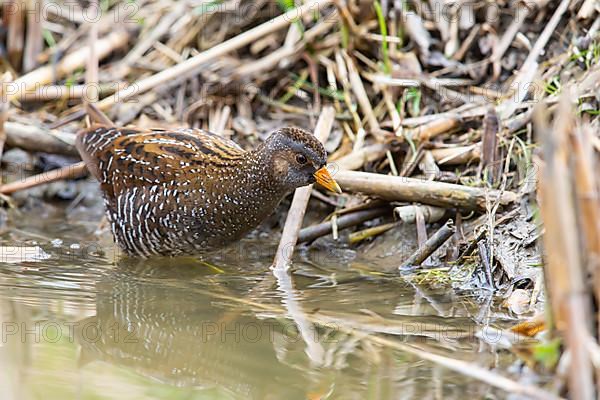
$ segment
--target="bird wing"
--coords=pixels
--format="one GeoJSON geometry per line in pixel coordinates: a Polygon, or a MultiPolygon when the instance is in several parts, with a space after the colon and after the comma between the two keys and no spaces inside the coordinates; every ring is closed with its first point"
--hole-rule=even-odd
{"type": "Polygon", "coordinates": [[[94,177],[99,180],[105,192],[110,196],[118,195],[124,188],[142,187],[173,182],[173,187],[190,179],[197,179],[206,167],[216,168],[227,165],[232,160],[241,158],[246,152],[234,142],[230,140],[204,130],[184,128],[173,130],[120,128],[95,125],[78,133],[76,145],[83,159],[94,177]]]}

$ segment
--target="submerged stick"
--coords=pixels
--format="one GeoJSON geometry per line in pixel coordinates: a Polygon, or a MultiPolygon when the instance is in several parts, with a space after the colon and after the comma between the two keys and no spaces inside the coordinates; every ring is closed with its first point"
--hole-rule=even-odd
{"type": "Polygon", "coordinates": [[[343,190],[353,192],[360,192],[376,196],[389,201],[398,201],[417,202],[444,207],[456,207],[464,209],[470,209],[485,210],[486,195],[495,202],[498,198],[503,206],[518,200],[518,196],[515,192],[493,190],[432,181],[425,181],[418,179],[363,172],[345,171],[340,171],[335,174],[335,179],[343,190]]]}
{"type": "MultiPolygon", "coordinates": [[[[345,229],[386,214],[391,209],[388,207],[378,207],[372,209],[364,210],[344,215],[338,217],[336,223],[338,230],[345,229]]],[[[330,234],[333,228],[331,221],[328,221],[304,228],[299,233],[298,242],[309,242],[323,236],[330,234]]]]}
{"type": "Polygon", "coordinates": [[[399,269],[402,269],[410,267],[418,266],[430,256],[435,251],[445,243],[455,232],[455,228],[452,220],[448,220],[445,225],[444,225],[436,232],[418,249],[405,261],[399,269]]]}
{"type": "MultiPolygon", "coordinates": [[[[287,217],[283,230],[282,235],[275,257],[272,268],[275,271],[286,270],[292,257],[295,246],[298,240],[299,233],[308,202],[309,201],[313,184],[296,189],[287,217]]],[[[315,130],[315,135],[320,141],[324,143],[330,134],[335,116],[335,110],[330,106],[324,108],[318,121],[315,130]]]]}

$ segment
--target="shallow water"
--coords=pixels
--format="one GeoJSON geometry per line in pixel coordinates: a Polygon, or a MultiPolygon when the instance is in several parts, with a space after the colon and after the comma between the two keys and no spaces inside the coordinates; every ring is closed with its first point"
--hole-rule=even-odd
{"type": "Polygon", "coordinates": [[[17,218],[18,223],[3,232],[3,246],[19,246],[0,266],[0,318],[2,325],[0,356],[2,399],[400,399],[408,398],[463,399],[467,396],[506,396],[501,391],[395,349],[372,339],[383,337],[427,351],[467,361],[508,376],[516,361],[510,353],[498,350],[478,339],[474,333],[486,325],[503,327],[513,322],[485,293],[471,292],[456,293],[446,285],[432,285],[364,271],[375,261],[361,258],[348,248],[326,253],[318,250],[300,251],[294,261],[293,290],[284,290],[285,283],[276,280],[269,270],[277,242],[261,234],[203,261],[192,259],[165,259],[142,262],[130,260],[114,261],[113,247],[94,238],[97,216],[56,216],[44,218],[17,218]],[[31,261],[31,246],[39,246],[49,257],[42,261],[31,261]]]}

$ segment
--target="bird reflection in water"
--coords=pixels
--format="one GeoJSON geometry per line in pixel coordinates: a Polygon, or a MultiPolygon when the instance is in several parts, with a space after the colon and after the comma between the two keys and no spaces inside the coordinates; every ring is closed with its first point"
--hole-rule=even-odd
{"type": "Polygon", "coordinates": [[[213,293],[190,289],[189,285],[196,280],[207,280],[211,271],[191,265],[163,268],[158,260],[153,264],[146,262],[137,266],[119,265],[116,272],[97,284],[96,314],[77,323],[76,338],[81,347],[80,363],[84,365],[89,362],[99,360],[130,368],[143,375],[178,387],[217,387],[236,397],[263,399],[274,398],[306,398],[312,392],[323,392],[328,386],[322,372],[309,373],[310,365],[303,351],[303,344],[292,322],[284,319],[258,318],[241,303],[227,301],[228,297],[238,297],[242,294],[221,283],[212,286],[213,293]]]}

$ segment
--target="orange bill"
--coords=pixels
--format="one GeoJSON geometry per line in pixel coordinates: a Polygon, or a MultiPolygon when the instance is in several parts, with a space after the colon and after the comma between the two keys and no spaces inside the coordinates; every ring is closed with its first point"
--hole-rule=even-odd
{"type": "Polygon", "coordinates": [[[342,193],[341,189],[337,183],[330,174],[325,165],[314,173],[314,177],[316,178],[317,183],[318,183],[325,188],[333,192],[338,193],[342,193]]]}

